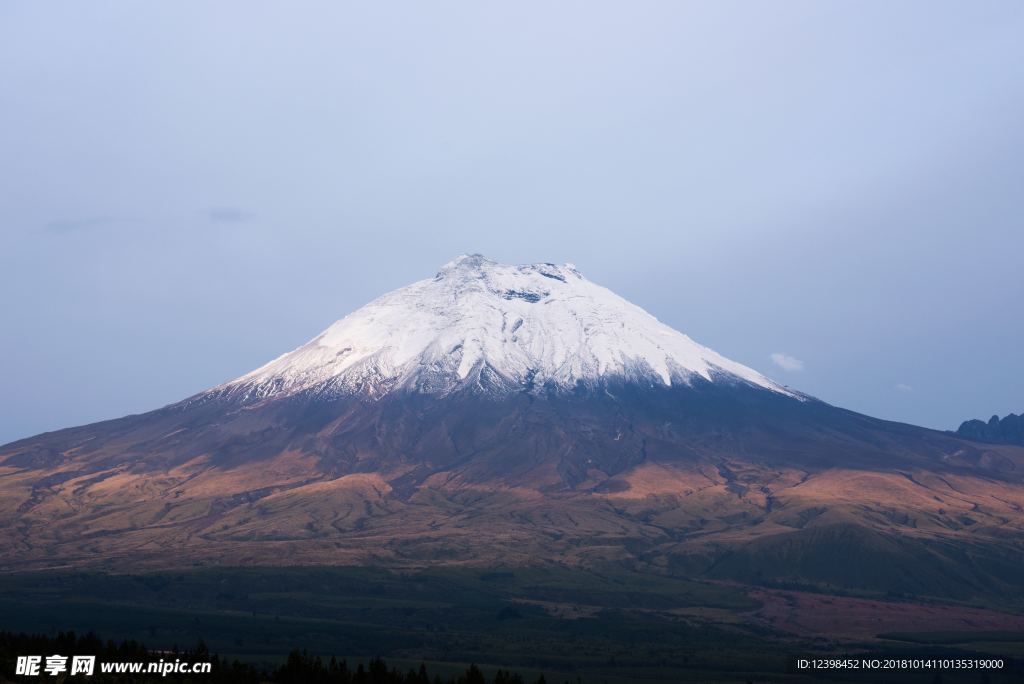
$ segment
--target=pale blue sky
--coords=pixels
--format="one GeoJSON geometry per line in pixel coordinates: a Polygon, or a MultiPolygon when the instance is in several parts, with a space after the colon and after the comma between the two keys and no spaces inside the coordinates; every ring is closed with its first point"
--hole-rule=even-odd
{"type": "Polygon", "coordinates": [[[1024,40],[1024,2],[814,2],[311,3],[301,2],[46,3],[9,1],[0,12],[0,443],[44,430],[152,409],[242,373],[301,343],[377,294],[426,276],[460,252],[478,252],[505,262],[565,261],[717,351],[828,401],[877,416],[952,429],[963,419],[1024,410],[1024,40]]]}

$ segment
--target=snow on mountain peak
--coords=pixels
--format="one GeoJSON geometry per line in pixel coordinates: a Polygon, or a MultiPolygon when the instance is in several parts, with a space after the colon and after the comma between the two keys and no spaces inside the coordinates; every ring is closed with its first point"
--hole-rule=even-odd
{"type": "Polygon", "coordinates": [[[696,379],[747,383],[785,394],[794,394],[752,369],[727,359],[658,321],[644,310],[583,277],[572,264],[505,265],[475,254],[463,255],[444,265],[434,278],[416,282],[382,296],[340,320],[307,344],[217,389],[254,398],[306,391],[381,395],[396,388],[443,393],[472,383],[489,391],[502,388],[519,391],[536,387],[571,388],[617,378],[669,385],[690,384],[696,379]]]}

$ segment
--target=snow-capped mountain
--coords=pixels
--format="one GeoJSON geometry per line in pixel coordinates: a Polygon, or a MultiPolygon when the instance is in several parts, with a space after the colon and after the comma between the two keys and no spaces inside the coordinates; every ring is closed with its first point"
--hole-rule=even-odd
{"type": "Polygon", "coordinates": [[[690,385],[696,380],[730,383],[745,383],[783,394],[797,396],[756,371],[728,359],[699,344],[609,290],[586,279],[573,265],[542,263],[516,266],[497,263],[478,255],[463,255],[443,266],[436,276],[390,292],[343,318],[307,344],[215,390],[249,399],[302,392],[382,394],[396,388],[440,394],[466,385],[489,392],[564,389],[592,386],[612,378],[665,385],[690,385]]]}
{"type": "Polygon", "coordinates": [[[899,568],[920,557],[939,578],[976,576],[975,584],[1019,593],[1019,551],[1024,535],[1024,447],[974,443],[955,436],[860,415],[781,387],[756,371],[721,357],[565,265],[508,266],[467,255],[447,264],[435,277],[392,292],[345,317],[306,345],[241,378],[154,411],[44,434],[0,447],[0,557],[7,567],[89,566],[163,567],[168,564],[380,563],[384,564],[491,563],[639,564],[743,581],[752,566],[779,580],[842,585],[849,563],[899,568]]]}

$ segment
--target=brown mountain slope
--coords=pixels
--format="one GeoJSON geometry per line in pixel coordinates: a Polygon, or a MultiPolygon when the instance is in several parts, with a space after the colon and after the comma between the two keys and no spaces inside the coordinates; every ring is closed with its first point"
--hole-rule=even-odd
{"type": "Polygon", "coordinates": [[[167,567],[198,564],[374,563],[392,565],[443,563],[513,564],[543,562],[582,564],[617,563],[703,577],[780,582],[964,597],[1021,588],[1019,568],[1024,554],[1024,448],[976,444],[942,433],[872,419],[811,400],[804,401],[740,385],[708,385],[676,389],[609,385],[601,392],[504,396],[395,394],[377,401],[298,396],[245,403],[207,394],[151,413],[45,434],[0,448],[0,565],[7,569],[51,567],[167,567]]]}

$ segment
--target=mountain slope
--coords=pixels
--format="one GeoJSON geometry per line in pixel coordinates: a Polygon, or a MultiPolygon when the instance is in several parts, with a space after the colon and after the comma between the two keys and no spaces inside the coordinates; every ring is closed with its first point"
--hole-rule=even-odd
{"type": "Polygon", "coordinates": [[[952,435],[863,416],[796,393],[693,342],[563,265],[504,266],[466,256],[445,267],[438,276],[387,295],[342,320],[306,345],[241,378],[157,411],[32,437],[0,448],[0,565],[8,568],[61,566],[156,567],[193,564],[366,563],[405,565],[440,563],[614,563],[706,577],[843,585],[852,581],[841,559],[850,556],[901,568],[930,563],[913,583],[895,571],[864,576],[868,589],[967,593],[1018,587],[1024,535],[1024,448],[971,442],[952,435]]]}

